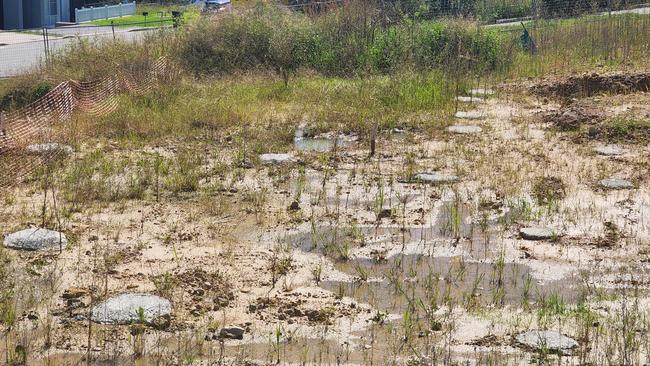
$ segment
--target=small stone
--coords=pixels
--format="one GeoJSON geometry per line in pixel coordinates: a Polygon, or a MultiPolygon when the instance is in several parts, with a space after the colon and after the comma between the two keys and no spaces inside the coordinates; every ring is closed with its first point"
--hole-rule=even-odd
{"type": "Polygon", "coordinates": [[[67,239],[65,235],[59,232],[40,228],[31,228],[7,235],[4,240],[4,245],[9,248],[27,250],[38,250],[58,248],[67,246],[67,239]]]}
{"type": "Polygon", "coordinates": [[[468,125],[455,125],[447,127],[447,131],[450,132],[460,134],[474,134],[482,132],[482,128],[478,126],[468,125]]]}
{"type": "Polygon", "coordinates": [[[520,346],[537,351],[540,350],[546,350],[552,353],[561,354],[570,354],[572,349],[578,347],[578,342],[571,338],[554,331],[549,331],[533,330],[531,331],[524,332],[515,336],[515,343],[520,346]]]}
{"type": "Polygon", "coordinates": [[[198,297],[204,296],[205,292],[205,290],[201,288],[195,288],[191,293],[196,296],[200,296],[198,297]]]}
{"type": "Polygon", "coordinates": [[[609,156],[617,156],[622,155],[626,153],[626,150],[614,145],[606,145],[604,146],[599,146],[593,149],[595,150],[593,151],[600,155],[609,156]]]}
{"type": "Polygon", "coordinates": [[[621,179],[613,178],[609,179],[604,179],[599,182],[599,185],[604,188],[609,189],[630,189],[634,188],[634,184],[629,181],[621,179]]]}
{"type": "Polygon", "coordinates": [[[245,331],[243,328],[235,326],[228,326],[230,327],[225,327],[220,330],[219,335],[220,338],[242,340],[244,335],[245,331]]]}
{"type": "Polygon", "coordinates": [[[480,112],[476,111],[460,111],[456,112],[455,117],[461,119],[481,119],[483,116],[480,112]]]}
{"type": "Polygon", "coordinates": [[[556,236],[555,232],[551,229],[542,227],[528,227],[520,229],[520,234],[523,239],[528,240],[546,240],[551,239],[556,236]]]}
{"type": "Polygon", "coordinates": [[[422,173],[419,173],[414,176],[413,179],[415,182],[427,183],[432,184],[444,184],[453,183],[458,181],[458,177],[453,175],[448,175],[436,172],[426,172],[422,173]]]}
{"type": "Polygon", "coordinates": [[[297,201],[293,201],[289,207],[288,206],[288,211],[296,211],[300,210],[300,206],[298,202],[297,201]]]}
{"type": "Polygon", "coordinates": [[[456,97],[456,99],[458,102],[467,103],[483,103],[484,101],[484,99],[480,97],[472,96],[460,96],[456,97]]]}
{"type": "Polygon", "coordinates": [[[260,160],[263,164],[289,164],[297,162],[292,154],[263,154],[259,156],[260,160]]]}
{"type": "Polygon", "coordinates": [[[147,323],[151,323],[156,319],[162,316],[171,314],[171,304],[169,300],[154,295],[133,293],[135,294],[123,294],[109,299],[95,306],[92,310],[91,315],[91,319],[95,322],[103,324],[126,324],[140,320],[138,313],[142,309],[144,321],[147,323]]]}
{"type": "Polygon", "coordinates": [[[77,299],[87,294],[89,292],[85,289],[73,287],[65,290],[61,297],[64,299],[77,299]]]}
{"type": "Polygon", "coordinates": [[[60,153],[64,155],[69,155],[73,153],[73,148],[70,146],[57,143],[44,143],[42,144],[34,144],[26,146],[26,151],[31,154],[38,155],[48,155],[53,154],[60,153]]]}

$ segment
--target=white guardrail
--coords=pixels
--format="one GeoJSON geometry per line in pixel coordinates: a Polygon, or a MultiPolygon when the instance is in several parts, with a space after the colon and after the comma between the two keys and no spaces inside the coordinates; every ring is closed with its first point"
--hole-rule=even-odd
{"type": "Polygon", "coordinates": [[[75,19],[77,23],[101,19],[105,19],[119,17],[127,15],[134,15],[136,12],[136,4],[135,1],[130,3],[122,3],[115,5],[109,5],[97,7],[84,7],[75,9],[75,19]]]}

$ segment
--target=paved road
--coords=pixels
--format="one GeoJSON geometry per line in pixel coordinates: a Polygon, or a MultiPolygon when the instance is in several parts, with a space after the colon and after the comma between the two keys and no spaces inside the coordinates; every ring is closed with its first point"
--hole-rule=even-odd
{"type": "MultiPolygon", "coordinates": [[[[19,75],[40,67],[45,57],[45,49],[42,35],[11,32],[0,32],[0,45],[0,78],[19,75]]],[[[49,42],[50,52],[61,51],[81,38],[90,39],[94,41],[110,40],[113,36],[111,27],[89,27],[70,27],[53,29],[49,30],[50,37],[49,42]]],[[[115,37],[130,41],[142,40],[146,34],[156,30],[137,28],[116,28],[115,37]]]]}

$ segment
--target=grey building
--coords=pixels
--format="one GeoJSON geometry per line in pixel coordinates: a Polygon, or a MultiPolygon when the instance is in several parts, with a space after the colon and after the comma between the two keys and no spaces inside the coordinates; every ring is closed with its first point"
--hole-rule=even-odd
{"type": "Polygon", "coordinates": [[[56,22],[65,22],[70,21],[70,0],[0,0],[0,29],[25,29],[47,27],[54,26],[56,22]]]}

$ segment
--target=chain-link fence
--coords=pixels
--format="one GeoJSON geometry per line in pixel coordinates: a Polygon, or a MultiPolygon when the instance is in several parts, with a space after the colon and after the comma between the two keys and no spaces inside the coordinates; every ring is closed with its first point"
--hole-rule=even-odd
{"type": "Polygon", "coordinates": [[[50,29],[46,28],[41,29],[18,31],[0,31],[0,78],[19,75],[36,69],[44,65],[52,55],[79,41],[98,42],[110,40],[140,41],[148,34],[166,28],[171,28],[175,25],[173,18],[160,18],[159,20],[137,23],[124,23],[101,26],[91,25],[81,25],[62,27],[50,29]]]}

